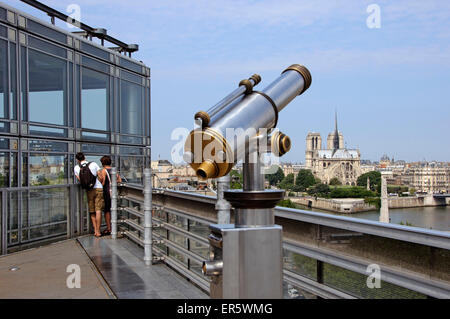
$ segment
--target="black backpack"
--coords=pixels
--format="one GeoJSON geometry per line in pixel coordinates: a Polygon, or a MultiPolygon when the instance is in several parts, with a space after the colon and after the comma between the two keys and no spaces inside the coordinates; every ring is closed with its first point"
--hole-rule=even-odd
{"type": "Polygon", "coordinates": [[[93,188],[96,183],[97,176],[96,178],[96,176],[92,174],[91,170],[89,169],[89,165],[93,162],[88,162],[90,163],[85,163],[81,165],[80,166],[80,171],[79,176],[81,187],[84,189],[89,190],[93,189],[93,188]]]}

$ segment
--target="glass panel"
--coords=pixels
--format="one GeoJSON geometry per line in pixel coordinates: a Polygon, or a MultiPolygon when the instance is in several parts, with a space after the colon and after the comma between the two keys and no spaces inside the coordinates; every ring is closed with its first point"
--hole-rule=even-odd
{"type": "Polygon", "coordinates": [[[62,43],[65,44],[67,43],[67,36],[57,31],[45,26],[38,23],[30,19],[27,19],[27,25],[28,29],[38,34],[46,36],[52,39],[62,43]]]}
{"type": "Polygon", "coordinates": [[[205,244],[198,242],[194,240],[190,239],[190,248],[189,250],[205,258],[205,260],[208,259],[209,255],[209,246],[205,244]]]}
{"type": "Polygon", "coordinates": [[[54,128],[37,126],[30,125],[29,127],[29,131],[31,135],[39,135],[47,137],[66,137],[67,135],[67,130],[65,129],[54,128]]]}
{"type": "Polygon", "coordinates": [[[184,229],[187,230],[188,228],[188,219],[184,217],[179,216],[171,213],[168,213],[168,217],[169,223],[184,229]]]}
{"type": "Polygon", "coordinates": [[[198,235],[205,238],[206,239],[209,235],[210,233],[209,224],[204,223],[200,223],[196,221],[190,220],[189,223],[190,223],[189,230],[191,232],[194,234],[198,235]]]}
{"type": "Polygon", "coordinates": [[[120,135],[119,138],[120,138],[120,142],[126,144],[133,144],[142,145],[143,143],[143,139],[142,137],[138,137],[130,136],[120,135]]]}
{"type": "Polygon", "coordinates": [[[284,262],[283,268],[300,275],[308,277],[312,279],[317,279],[317,260],[283,249],[283,264],[284,262]]]}
{"type": "Polygon", "coordinates": [[[82,108],[81,112],[82,120],[82,127],[98,130],[108,130],[108,107],[109,85],[109,77],[106,75],[83,67],[82,72],[82,89],[81,104],[82,108]]]}
{"type": "Polygon", "coordinates": [[[61,142],[50,141],[36,140],[29,140],[29,150],[32,151],[43,151],[50,152],[48,151],[59,152],[66,152],[68,151],[68,147],[67,143],[61,142]]]}
{"type": "Polygon", "coordinates": [[[0,37],[2,37],[6,38],[7,36],[7,28],[3,26],[0,25],[0,37]]]}
{"type": "Polygon", "coordinates": [[[0,123],[0,132],[9,132],[9,123],[1,122],[0,123]]]}
{"type": "Polygon", "coordinates": [[[9,145],[9,139],[4,138],[0,138],[0,149],[4,149],[9,150],[10,146],[9,145]]]}
{"type": "Polygon", "coordinates": [[[110,148],[111,147],[107,145],[89,144],[82,144],[81,146],[82,152],[89,153],[95,153],[99,154],[108,155],[111,153],[110,148]]]}
{"type": "Polygon", "coordinates": [[[129,183],[142,184],[143,182],[142,177],[143,175],[144,161],[142,157],[120,157],[120,174],[125,183],[129,183]]]}
{"type": "Polygon", "coordinates": [[[323,274],[324,284],[331,286],[350,294],[367,299],[424,299],[426,296],[408,289],[391,284],[381,280],[381,288],[375,289],[371,289],[367,287],[367,275],[358,273],[336,266],[330,264],[324,263],[324,267],[323,274]]]}
{"type": "Polygon", "coordinates": [[[122,133],[129,134],[144,135],[142,124],[143,116],[144,116],[143,111],[143,94],[144,90],[142,86],[129,82],[125,81],[121,81],[121,95],[120,120],[121,124],[120,131],[122,133]]]}
{"type": "Polygon", "coordinates": [[[81,81],[80,76],[81,71],[80,70],[80,66],[76,64],[76,68],[75,73],[76,71],[75,80],[75,89],[76,109],[76,127],[81,128],[81,106],[80,101],[81,103],[80,81],[81,81]]]}
{"type": "Polygon", "coordinates": [[[8,94],[5,93],[8,91],[8,59],[4,57],[8,57],[7,46],[7,41],[0,40],[0,56],[2,57],[0,60],[0,118],[8,118],[8,94]]]}
{"type": "Polygon", "coordinates": [[[67,177],[67,155],[57,155],[35,154],[29,154],[29,177],[30,185],[33,186],[56,185],[65,184],[68,182],[67,177]]]}
{"type": "Polygon", "coordinates": [[[89,67],[102,72],[105,73],[109,74],[110,72],[110,67],[109,65],[98,61],[94,59],[89,58],[85,56],[82,56],[82,65],[85,66],[89,67]]]}
{"type": "Polygon", "coordinates": [[[24,121],[28,121],[27,102],[27,74],[28,76],[27,67],[27,52],[25,47],[21,46],[20,50],[21,60],[20,66],[21,68],[21,102],[22,116],[24,121]]]}
{"type": "Polygon", "coordinates": [[[67,50],[58,46],[48,43],[50,42],[43,41],[33,37],[29,36],[28,38],[29,42],[29,46],[38,49],[45,51],[52,54],[57,55],[63,58],[67,58],[67,50]]]}
{"type": "Polygon", "coordinates": [[[96,164],[100,166],[98,167],[102,167],[102,165],[100,161],[100,160],[102,156],[88,155],[85,154],[86,160],[89,162],[93,162],[98,163],[96,164]]]}
{"type": "Polygon", "coordinates": [[[11,153],[11,187],[18,187],[18,154],[16,153],[11,153]]]}
{"type": "Polygon", "coordinates": [[[9,153],[3,152],[1,153],[0,154],[0,187],[9,187],[9,174],[10,160],[9,153]]]}
{"type": "Polygon", "coordinates": [[[143,155],[143,150],[142,148],[134,147],[125,147],[121,146],[119,149],[120,149],[120,154],[129,155],[143,155]]]}
{"type": "Polygon", "coordinates": [[[10,64],[11,84],[10,91],[11,113],[11,118],[15,120],[17,119],[17,64],[16,49],[16,45],[12,43],[10,43],[10,64]]]}
{"type": "Polygon", "coordinates": [[[6,14],[6,9],[2,8],[0,8],[0,19],[6,21],[6,17],[7,13],[6,14]]]}
{"type": "Polygon", "coordinates": [[[73,63],[69,63],[69,83],[68,87],[69,93],[69,110],[68,117],[69,123],[68,121],[68,126],[72,127],[73,125],[74,111],[73,113],[74,97],[74,93],[73,86],[74,88],[73,69],[73,63]]]}
{"type": "Polygon", "coordinates": [[[126,59],[122,58],[120,58],[120,64],[121,66],[129,69],[134,71],[138,73],[142,73],[142,66],[141,66],[126,59]]]}
{"type": "Polygon", "coordinates": [[[169,256],[176,258],[178,261],[182,263],[187,267],[187,257],[184,255],[178,252],[171,248],[169,248],[169,256]]]}
{"type": "Polygon", "coordinates": [[[81,47],[83,52],[84,51],[91,54],[103,59],[108,60],[109,60],[109,53],[101,49],[94,46],[88,44],[84,42],[81,42],[81,47]]]}
{"type": "Polygon", "coordinates": [[[187,238],[174,232],[169,231],[169,240],[177,244],[182,247],[186,248],[188,247],[188,243],[187,238]]]}
{"type": "Polygon", "coordinates": [[[24,155],[22,155],[22,167],[21,174],[22,186],[28,186],[28,156],[24,155]]]}
{"type": "Polygon", "coordinates": [[[8,229],[10,232],[9,241],[10,243],[14,243],[18,242],[19,238],[18,237],[18,232],[12,230],[17,230],[19,225],[18,224],[18,204],[19,192],[11,192],[9,196],[10,197],[8,203],[8,229]]]}
{"type": "Polygon", "coordinates": [[[142,85],[142,81],[143,77],[132,73],[121,70],[120,74],[122,79],[134,82],[140,85],[142,85]]]}
{"type": "Polygon", "coordinates": [[[54,189],[49,189],[33,190],[29,192],[29,207],[28,212],[23,212],[24,214],[28,214],[27,218],[30,228],[30,239],[33,239],[62,234],[66,233],[66,222],[69,209],[69,193],[67,188],[56,188],[54,189]]]}
{"type": "Polygon", "coordinates": [[[65,116],[66,112],[67,76],[67,65],[66,61],[29,49],[29,121],[47,123],[59,125],[66,125],[66,121],[65,116]]]}
{"type": "Polygon", "coordinates": [[[103,142],[108,140],[108,134],[103,133],[99,133],[89,132],[83,131],[82,133],[82,137],[92,140],[95,140],[103,142]]]}

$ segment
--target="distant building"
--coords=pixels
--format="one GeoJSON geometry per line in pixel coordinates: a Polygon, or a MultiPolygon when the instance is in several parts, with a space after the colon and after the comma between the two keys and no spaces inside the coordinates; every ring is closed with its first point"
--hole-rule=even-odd
{"type": "Polygon", "coordinates": [[[403,184],[422,192],[432,193],[443,192],[449,192],[450,190],[449,183],[450,185],[450,167],[448,163],[439,163],[433,162],[429,163],[425,162],[426,163],[418,163],[405,168],[405,170],[402,176],[402,182],[403,184]]]}
{"type": "Polygon", "coordinates": [[[360,153],[358,149],[348,149],[344,147],[344,138],[342,133],[338,131],[337,120],[336,114],[335,123],[335,131],[329,134],[327,140],[327,149],[322,149],[322,139],[320,133],[308,133],[306,140],[305,168],[310,169],[314,175],[324,183],[329,183],[331,179],[335,177],[339,179],[343,185],[356,185],[357,177],[362,173],[360,165],[360,153]]]}

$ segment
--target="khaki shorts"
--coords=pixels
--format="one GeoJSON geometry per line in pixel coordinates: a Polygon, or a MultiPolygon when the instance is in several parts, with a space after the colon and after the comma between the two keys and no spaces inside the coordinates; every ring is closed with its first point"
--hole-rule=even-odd
{"type": "Polygon", "coordinates": [[[97,211],[102,211],[104,207],[104,205],[103,190],[94,188],[95,189],[88,190],[87,193],[89,211],[90,213],[94,213],[97,211]]]}

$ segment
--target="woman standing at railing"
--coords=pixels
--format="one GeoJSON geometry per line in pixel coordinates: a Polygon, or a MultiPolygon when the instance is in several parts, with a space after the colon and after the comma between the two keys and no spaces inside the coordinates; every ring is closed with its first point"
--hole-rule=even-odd
{"type": "MultiPolygon", "coordinates": [[[[110,156],[104,155],[100,160],[102,164],[103,169],[98,172],[98,180],[102,183],[103,187],[103,193],[105,205],[104,208],[104,214],[107,227],[102,233],[102,235],[106,236],[111,234],[111,170],[111,166],[112,162],[110,156]]],[[[118,173],[117,176],[117,181],[119,184],[122,180],[118,173]]]]}

